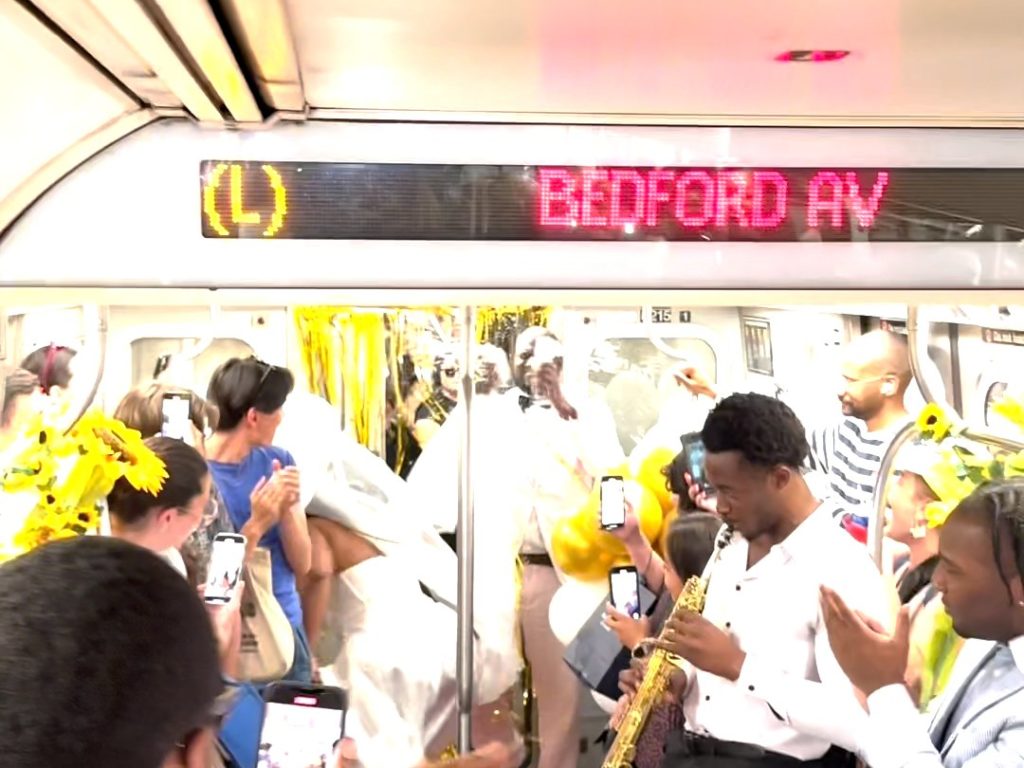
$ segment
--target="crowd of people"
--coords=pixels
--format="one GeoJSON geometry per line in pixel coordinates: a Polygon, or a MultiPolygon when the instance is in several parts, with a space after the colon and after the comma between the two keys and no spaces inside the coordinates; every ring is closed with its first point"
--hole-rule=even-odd
{"type": "MultiPolygon", "coordinates": [[[[0,599],[6,626],[0,634],[0,766],[231,766],[229,722],[248,683],[241,601],[256,558],[269,558],[269,586],[290,655],[277,678],[308,684],[338,683],[348,690],[350,710],[335,765],[402,766],[437,758],[453,740],[455,720],[455,556],[434,528],[457,507],[458,435],[465,410],[454,395],[455,360],[442,359],[436,380],[444,417],[421,411],[422,451],[406,482],[340,430],[328,403],[295,390],[291,371],[254,358],[231,358],[217,367],[204,397],[166,382],[151,382],[126,394],[113,414],[141,434],[168,474],[155,495],[120,479],[107,499],[111,534],[49,544],[0,567],[0,599]],[[233,600],[221,605],[201,600],[214,539],[225,532],[246,537],[245,567],[233,600]],[[168,393],[187,396],[191,440],[166,437],[162,403],[168,393]]],[[[630,712],[652,648],[668,651],[678,668],[635,748],[637,768],[727,768],[753,766],[987,768],[1024,765],[1024,482],[1009,479],[978,488],[938,527],[929,524],[926,509],[939,496],[938,452],[923,443],[900,452],[888,497],[887,560],[880,572],[863,543],[882,457],[909,415],[902,401],[912,379],[904,338],[876,331],[860,337],[846,348],[839,399],[844,414],[832,425],[807,425],[781,400],[748,392],[724,395],[704,372],[684,365],[673,374],[703,409],[704,483],[693,482],[684,453],[664,469],[679,508],[660,541],[648,541],[631,506],[615,532],[656,602],[640,619],[608,604],[603,622],[634,658],[620,676],[622,697],[611,705],[608,744],[630,712]],[[703,612],[673,610],[687,578],[708,578],[703,612]]],[[[552,628],[552,600],[566,578],[553,554],[552,530],[583,505],[603,472],[625,460],[609,410],[597,399],[564,386],[562,345],[549,331],[536,327],[519,337],[510,367],[494,349],[482,349],[473,423],[477,521],[475,610],[474,742],[487,745],[449,765],[512,766],[523,757],[510,702],[524,656],[538,703],[539,768],[571,768],[579,758],[579,707],[585,688],[564,659],[565,645],[552,628]]],[[[74,350],[49,346],[3,374],[0,458],[8,457],[26,418],[72,387],[74,350]]]]}

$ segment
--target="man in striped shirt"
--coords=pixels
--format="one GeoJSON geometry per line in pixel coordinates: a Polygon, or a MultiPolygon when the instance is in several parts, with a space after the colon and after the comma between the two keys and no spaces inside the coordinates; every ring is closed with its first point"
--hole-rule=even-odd
{"type": "MultiPolygon", "coordinates": [[[[808,429],[808,441],[810,445],[809,468],[819,473],[825,487],[814,485],[835,503],[835,516],[854,537],[865,543],[868,518],[872,513],[875,484],[882,459],[895,435],[909,418],[903,400],[912,377],[907,342],[905,336],[879,329],[856,338],[844,350],[838,397],[842,407],[842,418],[835,422],[808,429]]],[[[694,368],[685,368],[676,376],[692,393],[717,398],[719,394],[703,373],[694,368]]]]}
{"type": "Polygon", "coordinates": [[[845,350],[838,395],[844,417],[838,422],[809,430],[810,455],[809,466],[827,478],[829,492],[840,508],[843,526],[859,540],[866,541],[867,524],[873,508],[875,484],[882,459],[895,435],[909,418],[904,403],[904,396],[912,377],[906,338],[898,334],[879,329],[854,339],[845,350]]]}

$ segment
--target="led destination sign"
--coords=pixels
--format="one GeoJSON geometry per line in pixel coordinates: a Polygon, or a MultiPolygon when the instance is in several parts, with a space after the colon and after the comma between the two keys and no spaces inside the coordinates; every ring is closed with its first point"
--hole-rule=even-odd
{"type": "Polygon", "coordinates": [[[373,164],[204,161],[201,165],[202,235],[209,238],[418,240],[659,241],[765,241],[986,242],[1024,239],[1024,169],[820,168],[696,168],[585,167],[373,164]]]}

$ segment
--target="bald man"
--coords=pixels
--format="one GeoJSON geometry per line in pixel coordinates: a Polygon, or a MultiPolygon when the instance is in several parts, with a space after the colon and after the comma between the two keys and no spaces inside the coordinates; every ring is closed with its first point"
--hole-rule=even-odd
{"type": "MultiPolygon", "coordinates": [[[[808,465],[823,476],[826,488],[817,491],[825,492],[837,502],[837,517],[851,534],[860,541],[866,542],[866,527],[873,505],[874,487],[882,459],[896,433],[909,418],[904,403],[904,396],[912,378],[907,341],[904,336],[879,329],[857,337],[844,350],[838,397],[842,407],[842,418],[836,422],[807,430],[811,450],[808,465]]],[[[703,373],[693,368],[685,368],[676,376],[694,394],[717,398],[720,394],[703,373]]]]}
{"type": "Polygon", "coordinates": [[[910,418],[904,404],[904,396],[912,378],[907,341],[904,336],[879,329],[856,338],[844,350],[838,398],[842,407],[843,418],[836,423],[809,431],[810,466],[827,477],[831,494],[845,510],[842,520],[844,527],[860,540],[866,541],[866,528],[873,506],[875,484],[882,459],[896,433],[910,418]]]}

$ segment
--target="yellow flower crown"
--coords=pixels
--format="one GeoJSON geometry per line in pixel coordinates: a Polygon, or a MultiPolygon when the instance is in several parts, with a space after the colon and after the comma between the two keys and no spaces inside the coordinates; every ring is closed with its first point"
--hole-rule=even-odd
{"type": "Polygon", "coordinates": [[[6,502],[0,501],[0,515],[18,515],[16,501],[20,494],[35,494],[35,503],[23,516],[23,522],[9,541],[0,541],[0,562],[29,551],[49,541],[97,532],[104,501],[116,482],[123,477],[135,488],[156,496],[168,474],[163,463],[144,443],[139,432],[97,410],[90,410],[79,419],[69,431],[63,432],[57,427],[55,415],[37,414],[21,440],[22,447],[10,467],[4,468],[0,481],[6,502]]]}
{"type": "MultiPolygon", "coordinates": [[[[978,487],[987,482],[1013,476],[1024,476],[1024,451],[1014,453],[994,451],[986,446],[961,440],[959,436],[964,429],[938,405],[931,402],[923,408],[916,422],[922,439],[938,446],[941,458],[933,468],[927,482],[939,499],[928,504],[925,510],[929,527],[940,527],[955,507],[978,487]]],[[[1024,402],[1012,396],[1004,396],[992,409],[1024,432],[1024,402]]]]}

